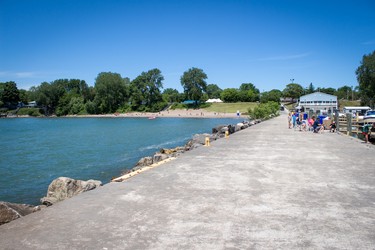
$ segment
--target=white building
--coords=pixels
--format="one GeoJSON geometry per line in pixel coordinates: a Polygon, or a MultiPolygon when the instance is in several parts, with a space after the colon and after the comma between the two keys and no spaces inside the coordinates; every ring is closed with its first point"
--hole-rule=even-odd
{"type": "Polygon", "coordinates": [[[311,110],[315,112],[319,111],[322,113],[333,113],[336,109],[337,111],[338,107],[337,96],[332,95],[320,92],[317,92],[309,94],[300,97],[299,100],[299,107],[304,109],[305,113],[311,110]]]}

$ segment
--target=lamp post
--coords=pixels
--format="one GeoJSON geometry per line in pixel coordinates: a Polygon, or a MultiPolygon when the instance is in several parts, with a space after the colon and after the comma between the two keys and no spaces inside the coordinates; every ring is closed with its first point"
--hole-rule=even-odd
{"type": "Polygon", "coordinates": [[[294,81],[294,79],[290,79],[291,83],[295,82],[294,81]]]}

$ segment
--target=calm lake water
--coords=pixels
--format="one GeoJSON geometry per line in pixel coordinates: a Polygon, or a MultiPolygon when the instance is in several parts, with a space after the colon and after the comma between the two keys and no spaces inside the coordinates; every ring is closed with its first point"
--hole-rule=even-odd
{"type": "Polygon", "coordinates": [[[46,195],[49,184],[56,178],[62,176],[84,180],[92,179],[101,180],[104,184],[109,182],[111,178],[119,176],[124,170],[132,168],[140,158],[152,155],[161,148],[171,148],[184,145],[196,133],[210,133],[213,126],[224,124],[234,124],[240,121],[236,119],[203,119],[163,118],[152,120],[145,118],[18,118],[16,119],[0,119],[0,201],[4,201],[37,205],[42,197],[46,195]]]}

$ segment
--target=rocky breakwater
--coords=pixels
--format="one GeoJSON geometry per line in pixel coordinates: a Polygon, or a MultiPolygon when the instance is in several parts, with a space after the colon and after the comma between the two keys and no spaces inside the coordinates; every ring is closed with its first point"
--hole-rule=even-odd
{"type": "Polygon", "coordinates": [[[134,175],[142,172],[146,170],[162,163],[169,160],[173,159],[177,157],[184,152],[189,151],[206,144],[207,137],[210,142],[225,137],[225,133],[232,134],[243,129],[245,129],[260,122],[260,120],[255,120],[250,122],[246,121],[241,122],[234,125],[220,125],[213,128],[211,134],[206,133],[202,134],[195,134],[192,139],[188,141],[185,145],[170,149],[162,148],[152,156],[142,157],[133,168],[122,173],[122,176],[113,179],[112,181],[117,182],[121,182],[129,178],[134,175]]]}
{"type": "Polygon", "coordinates": [[[75,180],[70,178],[64,177],[60,177],[52,181],[48,188],[47,195],[41,199],[41,205],[35,206],[27,204],[21,204],[5,202],[0,202],[0,225],[7,223],[11,221],[22,217],[34,212],[38,211],[47,206],[50,206],[58,202],[74,196],[83,192],[89,191],[101,186],[103,184],[99,181],[95,180],[81,181],[83,180],[75,180]]]}

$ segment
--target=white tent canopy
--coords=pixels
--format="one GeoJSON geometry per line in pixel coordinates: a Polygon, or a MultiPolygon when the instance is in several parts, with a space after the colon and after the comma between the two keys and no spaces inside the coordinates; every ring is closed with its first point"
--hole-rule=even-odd
{"type": "Polygon", "coordinates": [[[219,99],[209,99],[205,102],[208,103],[222,103],[223,101],[219,99]]]}

